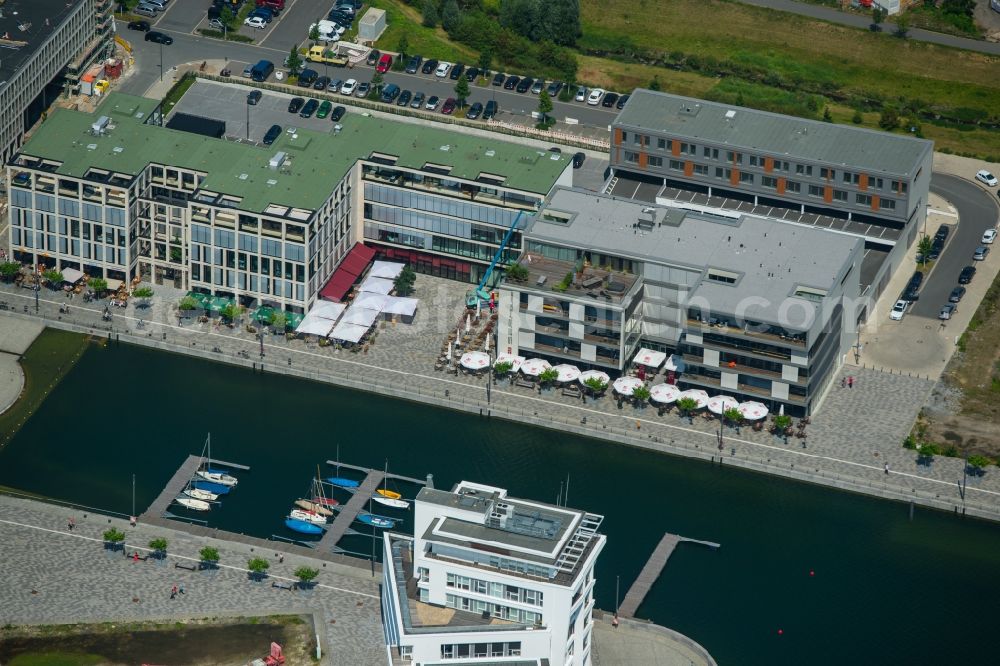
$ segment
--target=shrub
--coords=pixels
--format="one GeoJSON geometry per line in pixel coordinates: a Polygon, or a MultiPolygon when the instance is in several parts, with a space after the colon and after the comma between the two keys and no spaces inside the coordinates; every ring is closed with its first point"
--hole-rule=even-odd
{"type": "Polygon", "coordinates": [[[506,273],[509,278],[516,281],[522,281],[528,279],[529,272],[527,268],[520,264],[513,264],[507,268],[506,273]]]}

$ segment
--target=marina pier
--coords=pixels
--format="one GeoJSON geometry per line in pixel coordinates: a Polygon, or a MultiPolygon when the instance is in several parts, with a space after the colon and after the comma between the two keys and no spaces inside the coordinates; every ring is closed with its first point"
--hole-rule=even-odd
{"type": "Polygon", "coordinates": [[[678,545],[683,542],[689,542],[707,546],[713,549],[718,549],[720,544],[713,542],[684,537],[666,532],[662,538],[643,568],[635,581],[629,589],[618,611],[619,616],[630,618],[634,616],[645,597],[661,573],[670,557],[678,545]]]}

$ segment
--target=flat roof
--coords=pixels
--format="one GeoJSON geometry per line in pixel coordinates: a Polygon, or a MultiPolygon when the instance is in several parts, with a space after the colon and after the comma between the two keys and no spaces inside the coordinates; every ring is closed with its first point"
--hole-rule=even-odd
{"type": "Polygon", "coordinates": [[[737,305],[744,304],[744,318],[776,322],[782,302],[791,298],[813,308],[816,302],[794,296],[797,286],[827,291],[834,289],[842,275],[844,265],[863,239],[822,229],[733,213],[728,217],[661,207],[646,202],[617,198],[584,190],[559,187],[551,194],[546,205],[534,218],[524,235],[526,240],[597,251],[654,263],[685,267],[703,274],[691,295],[704,298],[715,312],[733,314],[737,305]],[[708,267],[733,273],[737,282],[730,284],[705,278],[708,267]],[[572,214],[566,222],[547,221],[545,215],[549,209],[572,214]],[[748,304],[743,300],[749,297],[761,297],[769,302],[748,304]],[[654,222],[636,227],[640,218],[654,222]]]}
{"type": "Polygon", "coordinates": [[[262,213],[269,204],[311,209],[319,208],[357,159],[367,159],[373,153],[394,157],[396,166],[421,169],[428,163],[450,167],[447,176],[475,181],[482,173],[505,177],[500,186],[545,195],[569,164],[570,156],[554,153],[489,137],[474,136],[423,124],[404,123],[359,113],[349,114],[328,132],[298,129],[292,134],[287,131],[270,147],[211,138],[143,123],[158,102],[114,92],[92,113],[60,109],[51,114],[22,148],[20,153],[63,162],[55,172],[80,178],[92,167],[136,175],[152,162],[208,173],[201,188],[242,198],[240,209],[262,213]],[[111,117],[111,126],[105,135],[95,136],[90,127],[101,115],[111,117]],[[280,170],[269,169],[269,159],[282,150],[288,157],[280,170]]]}
{"type": "Polygon", "coordinates": [[[74,12],[83,0],[10,0],[0,4],[0,35],[6,35],[0,42],[0,86],[4,85],[27,60],[37,51],[40,46],[59,26],[67,16],[74,12]]]}
{"type": "Polygon", "coordinates": [[[934,148],[931,141],[862,128],[812,120],[637,88],[617,116],[613,124],[654,132],[661,132],[728,145],[735,148],[843,166],[863,171],[913,177],[920,166],[925,155],[934,148]]]}

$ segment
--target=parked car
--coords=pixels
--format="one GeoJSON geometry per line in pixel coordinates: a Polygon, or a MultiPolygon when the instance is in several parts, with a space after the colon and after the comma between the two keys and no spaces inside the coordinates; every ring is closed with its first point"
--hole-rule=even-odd
{"type": "Polygon", "coordinates": [[[257,105],[261,98],[262,98],[262,94],[260,90],[255,89],[250,92],[247,97],[247,105],[257,105]]]}
{"type": "Polygon", "coordinates": [[[325,90],[330,83],[330,78],[327,76],[319,76],[313,84],[313,89],[318,90],[325,90]]]}
{"type": "Polygon", "coordinates": [[[545,80],[540,78],[534,82],[530,89],[531,94],[539,95],[546,85],[545,80]]]}
{"type": "Polygon", "coordinates": [[[438,105],[440,104],[440,100],[438,96],[430,96],[427,100],[424,107],[427,110],[433,111],[437,109],[438,105]]]}
{"type": "Polygon", "coordinates": [[[450,72],[449,77],[452,80],[457,80],[461,76],[465,69],[465,67],[463,63],[460,62],[453,65],[450,72]]]}
{"type": "Polygon", "coordinates": [[[553,98],[557,96],[563,87],[563,83],[560,81],[552,81],[548,86],[546,91],[549,96],[553,98]]]}
{"type": "Polygon", "coordinates": [[[274,13],[268,8],[264,7],[260,7],[248,14],[248,18],[258,17],[264,20],[265,23],[270,23],[274,17],[274,13]]]}
{"type": "Polygon", "coordinates": [[[208,21],[209,28],[225,32],[227,29],[226,25],[218,18],[213,18],[208,21]]]}
{"type": "Polygon", "coordinates": [[[340,79],[334,79],[330,81],[326,89],[330,92],[335,93],[339,92],[344,82],[340,79]]]}
{"type": "Polygon", "coordinates": [[[387,84],[382,90],[381,101],[385,103],[390,103],[394,102],[401,92],[401,90],[397,84],[387,84]]]}
{"type": "Polygon", "coordinates": [[[129,22],[127,26],[129,30],[135,30],[145,32],[147,32],[151,29],[150,24],[146,21],[138,20],[129,22]]]}
{"type": "Polygon", "coordinates": [[[495,116],[499,110],[498,104],[495,101],[491,100],[486,103],[483,113],[483,120],[489,120],[495,117],[495,116]]]}
{"type": "Polygon", "coordinates": [[[515,89],[517,93],[524,93],[528,92],[534,83],[533,78],[529,77],[524,77],[517,85],[515,89]]]}
{"type": "Polygon", "coordinates": [[[329,100],[325,100],[320,104],[315,116],[319,119],[323,119],[327,117],[330,113],[332,109],[332,104],[329,100]]]}
{"type": "Polygon", "coordinates": [[[251,76],[254,66],[249,64],[243,69],[242,76],[245,78],[251,78],[251,76]]]}
{"type": "Polygon", "coordinates": [[[263,145],[271,145],[281,134],[282,130],[281,126],[275,124],[271,126],[265,134],[263,138],[263,145]]]}
{"type": "Polygon", "coordinates": [[[172,37],[163,33],[154,31],[150,31],[145,34],[144,41],[151,42],[167,45],[170,45],[174,42],[172,37]]]}
{"type": "Polygon", "coordinates": [[[597,106],[600,102],[605,93],[604,89],[596,88],[591,90],[587,98],[587,104],[593,106],[597,106]]]}
{"type": "Polygon", "coordinates": [[[996,238],[998,233],[996,229],[987,229],[983,234],[981,240],[982,244],[993,244],[996,238]]]}
{"type": "Polygon", "coordinates": [[[295,97],[290,100],[288,108],[288,113],[297,113],[302,107],[305,103],[304,99],[300,97],[295,97]]]}
{"type": "Polygon", "coordinates": [[[259,16],[248,16],[244,21],[244,25],[252,28],[259,29],[264,29],[267,24],[263,18],[259,16]]]}
{"type": "Polygon", "coordinates": [[[908,301],[904,300],[898,300],[894,305],[890,312],[890,319],[896,321],[902,320],[909,305],[908,301]]]}
{"type": "Polygon", "coordinates": [[[412,98],[412,92],[408,90],[404,90],[399,96],[396,102],[397,106],[408,106],[412,98]]]}
{"type": "Polygon", "coordinates": [[[935,235],[935,240],[945,241],[949,234],[951,228],[946,225],[941,225],[938,229],[935,235]]]}
{"type": "Polygon", "coordinates": [[[381,56],[380,51],[376,49],[372,49],[369,53],[366,59],[366,64],[370,66],[374,66],[379,60],[381,56]]]}
{"type": "Polygon", "coordinates": [[[927,258],[931,260],[935,260],[939,258],[940,254],[944,248],[944,241],[935,239],[932,243],[932,246],[927,258]]]}
{"type": "Polygon", "coordinates": [[[385,73],[391,68],[393,60],[392,56],[389,54],[383,54],[380,58],[376,67],[376,71],[380,73],[385,73]]]}
{"type": "Polygon", "coordinates": [[[998,182],[997,178],[989,171],[984,169],[985,170],[979,170],[976,174],[976,179],[990,187],[997,186],[998,182]]]}
{"type": "Polygon", "coordinates": [[[479,102],[476,102],[471,105],[466,113],[466,118],[474,120],[479,118],[483,112],[483,104],[479,102]]]}
{"type": "Polygon", "coordinates": [[[952,303],[948,303],[942,307],[939,313],[938,318],[941,320],[947,320],[951,319],[953,314],[957,311],[957,305],[952,303]]]}
{"type": "Polygon", "coordinates": [[[607,108],[613,108],[617,102],[619,98],[619,94],[612,92],[607,92],[602,101],[601,106],[607,108]]]}
{"type": "Polygon", "coordinates": [[[418,55],[413,55],[410,59],[405,69],[406,73],[416,74],[422,63],[422,57],[418,55]]]}
{"type": "Polygon", "coordinates": [[[452,114],[457,104],[456,100],[450,97],[445,100],[440,113],[448,115],[452,114]]]}
{"type": "Polygon", "coordinates": [[[919,296],[919,291],[923,281],[924,276],[922,272],[916,271],[911,277],[904,292],[903,300],[912,301],[918,300],[919,296]]]}
{"type": "Polygon", "coordinates": [[[574,100],[577,102],[585,102],[589,93],[587,88],[581,85],[577,90],[574,100]]]}
{"type": "Polygon", "coordinates": [[[948,300],[952,303],[957,303],[961,301],[964,296],[966,292],[966,288],[961,286],[957,286],[951,292],[948,300]]]}
{"type": "Polygon", "coordinates": [[[451,68],[451,64],[447,62],[440,62],[437,67],[434,73],[436,77],[443,78],[447,75],[450,68],[451,68]]]}
{"type": "Polygon", "coordinates": [[[504,82],[506,78],[505,74],[498,72],[493,76],[492,83],[493,86],[503,86],[504,82]]]}
{"type": "Polygon", "coordinates": [[[422,92],[416,92],[413,96],[410,105],[411,108],[418,109],[422,108],[426,98],[425,94],[422,92]]]}
{"type": "Polygon", "coordinates": [[[336,122],[340,121],[346,113],[346,107],[339,105],[333,109],[331,116],[331,121],[336,122]]]}
{"type": "Polygon", "coordinates": [[[366,81],[358,84],[355,96],[359,98],[363,98],[367,97],[371,90],[371,83],[366,81]]]}
{"type": "Polygon", "coordinates": [[[430,59],[425,61],[421,69],[421,74],[429,75],[433,73],[438,66],[439,62],[437,59],[430,59]]]}
{"type": "Polygon", "coordinates": [[[300,72],[298,78],[298,87],[310,88],[320,75],[314,70],[306,68],[300,72]]]}
{"type": "Polygon", "coordinates": [[[629,98],[630,98],[630,94],[625,94],[620,97],[616,105],[616,109],[623,109],[629,98]]]}
{"type": "Polygon", "coordinates": [[[960,273],[958,280],[959,285],[965,285],[970,284],[976,273],[976,268],[973,266],[965,266],[960,273]]]}
{"type": "Polygon", "coordinates": [[[317,100],[313,99],[308,99],[303,106],[299,113],[300,117],[304,118],[308,118],[312,116],[318,108],[319,104],[317,100]]]}
{"type": "Polygon", "coordinates": [[[572,162],[575,169],[580,168],[584,164],[586,157],[585,153],[582,152],[578,152],[574,154],[572,162]]]}
{"type": "Polygon", "coordinates": [[[476,67],[469,67],[464,74],[466,78],[470,83],[475,81],[480,74],[480,70],[476,67]]]}
{"type": "Polygon", "coordinates": [[[985,259],[989,252],[989,248],[985,246],[978,246],[974,252],[973,259],[977,261],[981,261],[985,259]]]}
{"type": "Polygon", "coordinates": [[[353,95],[356,89],[358,84],[357,80],[351,78],[344,82],[344,83],[340,88],[340,93],[344,95],[349,96],[353,95]]]}
{"type": "Polygon", "coordinates": [[[520,82],[520,77],[516,75],[510,75],[504,83],[504,89],[509,90],[514,90],[520,82]]]}

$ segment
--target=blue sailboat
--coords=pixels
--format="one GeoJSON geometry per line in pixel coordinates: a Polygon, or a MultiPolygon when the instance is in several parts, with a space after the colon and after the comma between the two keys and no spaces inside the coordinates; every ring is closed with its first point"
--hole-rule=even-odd
{"type": "Polygon", "coordinates": [[[391,528],[395,527],[396,522],[392,519],[367,513],[360,513],[357,519],[361,522],[368,525],[379,528],[391,528]]]}
{"type": "Polygon", "coordinates": [[[219,495],[225,495],[229,493],[232,488],[228,486],[204,480],[194,480],[191,485],[195,488],[207,491],[219,495]]]}
{"type": "Polygon", "coordinates": [[[285,518],[285,526],[298,533],[310,535],[319,535],[323,533],[324,529],[320,526],[307,521],[291,518],[285,518]]]}
{"type": "Polygon", "coordinates": [[[327,482],[334,486],[346,489],[355,489],[360,486],[360,482],[350,479],[342,477],[331,477],[326,479],[327,482]]]}

